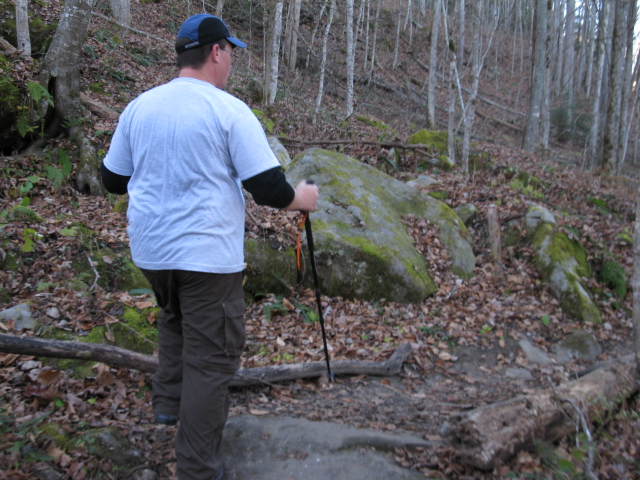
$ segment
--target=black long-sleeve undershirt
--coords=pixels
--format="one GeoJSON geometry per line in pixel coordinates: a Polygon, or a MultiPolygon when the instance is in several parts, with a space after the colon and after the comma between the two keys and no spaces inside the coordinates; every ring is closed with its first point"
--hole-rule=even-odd
{"type": "MultiPolygon", "coordinates": [[[[280,167],[274,167],[246,180],[242,182],[243,186],[253,197],[256,202],[260,205],[267,205],[276,208],[283,208],[291,204],[295,196],[295,191],[287,181],[280,167]]],[[[126,194],[128,183],[131,177],[117,174],[111,171],[105,166],[103,161],[101,165],[101,174],[103,184],[107,191],[114,194],[126,194]]]]}

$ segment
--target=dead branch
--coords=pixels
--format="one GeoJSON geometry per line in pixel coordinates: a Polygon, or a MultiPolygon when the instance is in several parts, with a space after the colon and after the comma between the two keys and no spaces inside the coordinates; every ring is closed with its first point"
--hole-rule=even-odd
{"type": "Polygon", "coordinates": [[[108,119],[115,120],[119,119],[119,114],[114,110],[105,105],[98,101],[93,99],[84,93],[80,93],[80,99],[83,105],[87,106],[87,109],[97,116],[108,119]]]}
{"type": "Polygon", "coordinates": [[[146,32],[140,30],[133,27],[122,24],[98,12],[94,11],[93,10],[92,14],[102,19],[139,35],[143,35],[160,42],[169,45],[173,47],[174,45],[173,43],[167,40],[146,32]]]}
{"type": "Polygon", "coordinates": [[[502,244],[500,232],[500,225],[496,204],[491,204],[488,208],[487,218],[488,218],[489,239],[492,256],[496,266],[500,280],[505,281],[506,277],[502,254],[502,244]]]}
{"type": "MultiPolygon", "coordinates": [[[[148,373],[154,373],[158,366],[158,359],[154,356],[142,354],[110,345],[42,339],[5,334],[0,334],[0,351],[6,353],[57,358],[65,358],[106,363],[110,365],[128,368],[148,373]]],[[[322,361],[299,364],[288,364],[254,368],[240,369],[231,382],[231,386],[240,387],[307,378],[319,377],[326,372],[326,364],[322,361]]],[[[360,375],[391,376],[397,374],[412,351],[412,344],[408,343],[399,347],[388,360],[382,362],[360,361],[335,361],[330,364],[335,375],[360,375]]]]}
{"type": "Polygon", "coordinates": [[[456,449],[461,462],[482,470],[490,470],[511,458],[521,451],[534,449],[536,441],[553,442],[575,431],[576,420],[566,412],[565,403],[569,401],[583,412],[586,418],[596,420],[623,400],[637,391],[638,387],[633,356],[629,355],[594,371],[577,380],[560,385],[554,390],[548,389],[471,410],[455,417],[447,433],[450,442],[456,449]]]}
{"type": "Polygon", "coordinates": [[[278,139],[285,143],[309,145],[352,145],[356,144],[361,145],[374,145],[383,148],[395,148],[409,150],[413,150],[420,153],[427,154],[426,150],[430,150],[434,148],[430,145],[424,144],[408,144],[397,142],[382,142],[378,141],[353,139],[349,140],[310,140],[294,139],[284,136],[279,136],[278,139]]]}

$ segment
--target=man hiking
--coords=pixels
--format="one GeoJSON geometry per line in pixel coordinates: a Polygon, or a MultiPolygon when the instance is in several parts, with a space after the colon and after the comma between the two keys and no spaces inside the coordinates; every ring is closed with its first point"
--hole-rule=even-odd
{"type": "Polygon", "coordinates": [[[232,36],[223,20],[207,13],[188,17],[178,32],[176,42],[178,77],[142,94],[128,105],[121,115],[102,169],[103,183],[109,192],[130,195],[127,216],[132,258],[152,285],[160,309],[159,328],[159,368],[153,379],[153,409],[156,423],[179,424],[175,445],[178,478],[217,480],[224,476],[221,441],[229,409],[228,384],[239,367],[245,340],[244,301],[242,286],[245,204],[241,186],[250,192],[257,203],[283,209],[309,211],[317,209],[318,190],[316,185],[301,182],[294,188],[288,183],[257,119],[248,106],[224,90],[230,73],[235,48],[247,48],[245,43],[232,36]]]}

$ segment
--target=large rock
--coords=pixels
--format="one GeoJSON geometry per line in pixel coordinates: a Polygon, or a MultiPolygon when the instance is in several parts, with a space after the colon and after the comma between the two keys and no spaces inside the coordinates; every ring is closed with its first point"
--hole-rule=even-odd
{"type": "Polygon", "coordinates": [[[244,416],[230,419],[225,428],[223,443],[226,467],[225,478],[232,480],[271,480],[294,479],[332,480],[337,479],[364,480],[384,479],[407,480],[425,478],[421,473],[400,468],[387,453],[394,449],[433,448],[432,443],[408,434],[391,434],[353,428],[343,425],[281,417],[260,417],[244,416]]]}
{"type": "Polygon", "coordinates": [[[535,262],[540,271],[543,281],[548,284],[552,293],[560,302],[562,309],[568,314],[580,320],[593,323],[601,323],[601,313],[593,301],[587,282],[591,275],[591,271],[586,252],[580,243],[558,230],[556,221],[552,214],[546,208],[536,205],[530,208],[525,217],[525,224],[529,230],[530,242],[536,253],[535,262]]]}
{"type": "MultiPolygon", "coordinates": [[[[318,184],[321,193],[318,210],[311,214],[317,263],[322,292],[327,295],[366,299],[379,298],[403,302],[419,302],[436,290],[423,256],[416,249],[402,221],[402,216],[411,214],[428,220],[439,227],[440,239],[447,249],[452,261],[452,272],[467,279],[472,276],[475,262],[466,227],[451,208],[445,204],[350,157],[331,151],[311,148],[297,156],[287,170],[288,179],[292,184],[309,177],[318,184]]],[[[274,286],[295,283],[295,268],[293,252],[275,253],[270,246],[251,239],[246,245],[250,289],[257,291],[273,291],[274,286]]],[[[307,281],[312,277],[307,266],[307,281]]]]}

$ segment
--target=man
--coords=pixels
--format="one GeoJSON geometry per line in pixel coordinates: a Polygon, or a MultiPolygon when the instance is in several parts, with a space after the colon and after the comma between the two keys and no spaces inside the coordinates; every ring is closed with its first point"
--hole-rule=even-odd
{"type": "Polygon", "coordinates": [[[245,205],[240,183],[252,194],[257,203],[285,209],[311,211],[317,208],[318,191],[316,186],[302,182],[294,189],[288,184],[256,118],[247,105],[224,91],[229,76],[234,48],[245,48],[246,44],[232,36],[221,18],[201,13],[187,19],[178,32],[176,43],[178,78],[144,93],[128,105],[120,117],[109,151],[102,165],[103,184],[112,193],[129,193],[128,226],[133,260],[152,285],[161,311],[159,323],[159,368],[153,380],[153,408],[156,422],[170,425],[180,421],[175,444],[178,478],[183,479],[223,479],[221,439],[229,408],[228,384],[238,368],[245,339],[244,306],[242,284],[245,205]]]}

